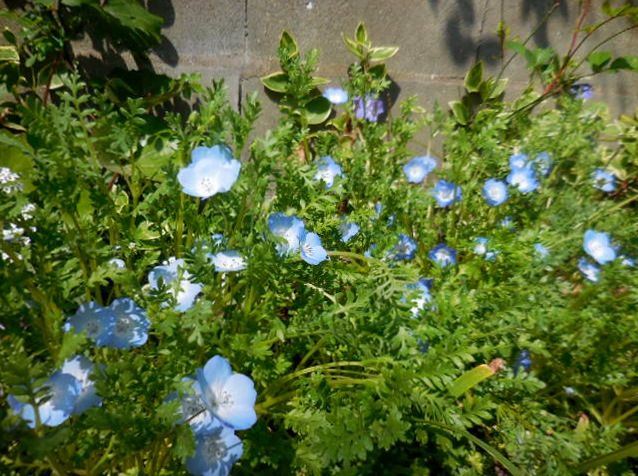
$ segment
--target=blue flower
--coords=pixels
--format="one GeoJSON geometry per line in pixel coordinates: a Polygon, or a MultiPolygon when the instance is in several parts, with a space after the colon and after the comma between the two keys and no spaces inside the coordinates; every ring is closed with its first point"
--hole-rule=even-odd
{"type": "Polygon", "coordinates": [[[230,150],[225,145],[218,145],[211,147],[198,146],[194,149],[191,156],[192,160],[190,165],[178,171],[177,179],[182,186],[182,190],[185,194],[206,199],[218,193],[228,192],[238,178],[241,165],[239,161],[233,158],[230,150]]]}
{"type": "Polygon", "coordinates": [[[432,249],[429,253],[429,257],[436,263],[441,267],[445,267],[456,264],[456,251],[442,243],[432,249]]]}
{"type": "Polygon", "coordinates": [[[419,156],[410,160],[403,168],[405,174],[409,183],[421,183],[427,176],[431,172],[436,168],[437,164],[436,159],[430,156],[419,156]]]}
{"type": "Polygon", "coordinates": [[[368,258],[372,258],[372,255],[378,247],[377,244],[374,243],[369,246],[369,247],[364,253],[364,257],[368,258]]]}
{"type": "Polygon", "coordinates": [[[584,237],[583,247],[586,253],[590,255],[594,260],[603,265],[616,259],[616,250],[611,245],[609,234],[602,232],[597,232],[590,229],[585,232],[584,237]]]}
{"type": "Polygon", "coordinates": [[[544,258],[548,256],[549,255],[549,251],[547,247],[540,243],[537,243],[533,245],[536,252],[540,258],[544,258]]]}
{"type": "Polygon", "coordinates": [[[592,282],[599,282],[600,268],[594,264],[590,262],[585,258],[580,258],[577,265],[579,270],[583,275],[587,279],[592,282]]]}
{"type": "Polygon", "coordinates": [[[516,375],[521,368],[526,372],[530,372],[532,363],[530,352],[527,350],[522,350],[518,355],[514,367],[514,375],[516,375]]]}
{"type": "Polygon", "coordinates": [[[383,101],[374,97],[373,95],[367,94],[365,100],[359,96],[355,97],[353,101],[354,106],[355,116],[359,120],[364,118],[371,122],[377,122],[378,118],[385,112],[385,106],[383,101]]]}
{"type": "Polygon", "coordinates": [[[109,265],[119,270],[126,269],[126,265],[124,261],[122,259],[118,258],[113,258],[108,261],[109,265]]]}
{"type": "Polygon", "coordinates": [[[528,156],[522,153],[520,154],[514,154],[510,156],[509,161],[510,170],[512,171],[518,169],[524,168],[529,165],[528,156]]]}
{"type": "MultiPolygon", "coordinates": [[[[208,409],[202,398],[203,392],[199,382],[189,377],[186,377],[181,380],[187,388],[186,392],[182,395],[180,400],[181,406],[180,410],[181,416],[180,423],[187,423],[191,428],[195,435],[212,430],[222,424],[208,409]]],[[[168,397],[172,400],[175,397],[168,397]]]]}
{"type": "Polygon", "coordinates": [[[616,180],[616,176],[612,173],[598,167],[592,174],[592,178],[594,183],[594,187],[599,190],[606,192],[613,192],[617,189],[616,180]]]}
{"type": "Polygon", "coordinates": [[[529,165],[524,167],[512,169],[506,180],[509,185],[517,187],[520,192],[524,194],[534,191],[539,187],[539,183],[537,179],[533,168],[529,165]]]}
{"type": "Polygon", "coordinates": [[[621,264],[624,266],[631,267],[635,267],[636,266],[636,262],[635,259],[623,255],[618,257],[621,261],[621,264]]]}
{"type": "Polygon", "coordinates": [[[319,159],[319,165],[316,173],[314,179],[319,181],[320,180],[324,182],[327,189],[331,188],[334,182],[335,177],[339,176],[343,176],[341,167],[333,160],[331,156],[324,156],[319,159]]]}
{"type": "Polygon", "coordinates": [[[476,244],[474,248],[474,252],[479,255],[485,255],[487,252],[487,243],[489,242],[488,238],[482,237],[478,237],[474,240],[476,244]]]}
{"type": "Polygon", "coordinates": [[[511,230],[515,228],[515,226],[513,220],[511,216],[506,216],[499,223],[501,227],[511,230]]]}
{"type": "Polygon", "coordinates": [[[208,258],[212,261],[215,267],[215,271],[220,272],[234,272],[244,270],[247,266],[246,259],[233,249],[228,251],[222,251],[215,254],[207,254],[208,258]]]}
{"type": "Polygon", "coordinates": [[[319,236],[315,233],[304,232],[301,237],[300,243],[301,257],[307,264],[316,265],[328,259],[327,252],[323,247],[319,236]]]}
{"type": "Polygon", "coordinates": [[[207,362],[203,368],[196,371],[196,378],[199,385],[200,396],[206,407],[214,416],[233,429],[244,430],[253,426],[257,418],[254,408],[256,397],[253,380],[242,374],[232,372],[229,362],[217,354],[207,362]]]}
{"type": "Polygon", "coordinates": [[[574,83],[570,88],[570,94],[577,99],[587,100],[593,98],[593,88],[591,84],[585,83],[574,83]]]}
{"type": "Polygon", "coordinates": [[[175,300],[176,304],[174,308],[176,311],[183,312],[191,308],[198,294],[202,291],[203,287],[200,283],[192,282],[190,273],[185,268],[184,260],[173,257],[169,257],[161,266],[157,266],[150,271],[148,277],[149,285],[152,290],[158,290],[161,285],[167,286],[169,292],[175,300]]]}
{"type": "Polygon", "coordinates": [[[399,260],[410,260],[414,258],[416,254],[417,248],[417,243],[413,239],[408,236],[404,234],[399,234],[399,241],[391,251],[391,255],[394,259],[399,260]]]}
{"type": "Polygon", "coordinates": [[[53,427],[58,426],[68,419],[74,412],[75,406],[81,391],[81,386],[79,381],[72,375],[57,371],[47,380],[43,386],[37,389],[38,394],[45,389],[47,390],[37,399],[35,410],[32,404],[22,402],[12,395],[8,395],[7,402],[14,413],[26,421],[27,425],[32,429],[36,427],[37,420],[35,412],[37,411],[39,416],[40,422],[44,425],[53,427]]]}
{"type": "Polygon", "coordinates": [[[95,365],[87,358],[81,355],[77,355],[69,359],[65,360],[60,372],[66,374],[73,376],[77,381],[79,386],[79,393],[73,407],[72,414],[77,415],[82,413],[92,407],[102,405],[102,400],[97,394],[95,383],[90,377],[95,365]]]}
{"type": "Polygon", "coordinates": [[[383,205],[381,202],[377,201],[374,206],[375,211],[377,219],[379,217],[380,217],[381,214],[383,209],[383,205]]]}
{"type": "Polygon", "coordinates": [[[440,207],[447,207],[456,202],[461,200],[462,196],[462,192],[461,188],[453,183],[441,179],[436,184],[432,192],[432,194],[440,207]]]}
{"type": "Polygon", "coordinates": [[[75,315],[70,317],[64,325],[64,330],[68,332],[73,328],[76,333],[86,333],[87,337],[95,342],[97,346],[107,346],[109,342],[115,320],[115,317],[111,309],[105,308],[94,302],[90,302],[81,305],[78,309],[75,315]]]}
{"type": "Polygon", "coordinates": [[[552,168],[553,162],[550,156],[547,152],[540,152],[534,160],[535,165],[536,163],[537,168],[542,176],[548,176],[552,168]]]}
{"type": "Polygon", "coordinates": [[[235,434],[232,429],[220,423],[215,427],[197,434],[195,440],[196,445],[194,455],[187,459],[186,463],[186,467],[190,474],[197,476],[225,476],[229,475],[233,464],[243,455],[243,445],[241,441],[235,434]]]}
{"type": "Polygon", "coordinates": [[[112,347],[123,349],[127,349],[141,346],[147,341],[150,324],[145,311],[140,307],[130,298],[121,298],[113,301],[110,306],[114,316],[114,321],[111,334],[106,345],[112,347]]]}
{"type": "Polygon", "coordinates": [[[342,235],[340,240],[345,243],[346,243],[352,238],[357,235],[360,230],[360,228],[358,224],[351,222],[343,221],[340,226],[340,231],[342,235]]]}
{"type": "Polygon", "coordinates": [[[348,96],[347,92],[343,89],[339,87],[330,87],[325,89],[323,96],[327,99],[333,104],[338,105],[346,103],[348,100],[348,96]]]}
{"type": "Polygon", "coordinates": [[[508,198],[508,194],[507,185],[503,182],[499,180],[493,179],[488,179],[485,184],[482,190],[483,196],[487,202],[491,206],[497,206],[505,202],[508,198]]]}
{"type": "Polygon", "coordinates": [[[414,305],[410,310],[414,318],[418,317],[421,311],[425,309],[427,304],[428,304],[432,301],[432,297],[430,292],[432,285],[432,279],[421,278],[417,283],[408,285],[408,289],[417,291],[420,293],[415,298],[410,301],[414,305]]]}
{"type": "Polygon", "coordinates": [[[281,243],[277,244],[277,249],[280,255],[293,253],[299,251],[301,237],[305,230],[304,222],[294,216],[289,216],[282,213],[274,213],[268,217],[268,225],[271,232],[274,235],[285,240],[285,243],[281,243]]]}

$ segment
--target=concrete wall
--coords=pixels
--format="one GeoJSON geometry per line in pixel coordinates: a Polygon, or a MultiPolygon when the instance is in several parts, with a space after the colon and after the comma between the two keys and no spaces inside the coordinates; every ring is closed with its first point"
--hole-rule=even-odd
{"type": "MultiPolygon", "coordinates": [[[[164,40],[151,56],[152,64],[146,66],[173,76],[183,72],[200,72],[205,80],[225,77],[233,102],[240,104],[239,98],[254,90],[260,91],[267,117],[276,108],[264,93],[258,78],[277,69],[276,52],[280,32],[285,28],[295,35],[304,51],[315,46],[322,51],[319,74],[336,79],[343,77],[352,58],[342,43],[341,32],[351,36],[359,20],[365,21],[374,44],[397,45],[401,48],[397,56],[388,62],[389,72],[400,88],[400,97],[418,93],[422,106],[431,107],[435,99],[444,104],[460,95],[463,75],[476,59],[484,60],[492,72],[498,71],[503,61],[495,29],[502,19],[516,36],[526,37],[539,23],[555,0],[146,0],[148,8],[165,19],[164,40]]],[[[638,104],[638,74],[623,73],[615,76],[601,75],[591,80],[597,98],[605,98],[614,113],[633,112],[638,104]]],[[[534,34],[531,46],[552,46],[563,52],[568,48],[579,11],[578,0],[561,0],[560,5],[549,21],[534,34]]],[[[75,50],[82,62],[97,64],[96,58],[104,58],[111,64],[132,64],[130,59],[104,45],[92,45],[87,41],[76,45],[75,50]]],[[[624,54],[637,54],[638,31],[634,30],[612,41],[609,49],[624,54]]],[[[528,76],[523,61],[519,57],[507,71],[512,91],[520,90],[526,85],[528,76]]],[[[628,26],[624,19],[604,31],[610,33],[628,26]]],[[[589,20],[598,16],[597,8],[589,20]]],[[[593,0],[597,6],[603,1],[593,0]]]]}

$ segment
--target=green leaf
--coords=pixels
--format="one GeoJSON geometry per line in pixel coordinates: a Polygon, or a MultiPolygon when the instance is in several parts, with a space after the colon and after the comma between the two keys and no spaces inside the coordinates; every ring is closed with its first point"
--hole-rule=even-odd
{"type": "Polygon", "coordinates": [[[279,47],[286,50],[290,56],[295,56],[299,54],[299,50],[297,42],[293,36],[287,31],[283,31],[280,38],[279,47]]]}
{"type": "Polygon", "coordinates": [[[466,125],[469,121],[469,116],[470,118],[469,112],[465,106],[461,101],[452,101],[448,103],[448,104],[451,109],[454,116],[457,122],[462,125],[466,125]]]}
{"type": "Polygon", "coordinates": [[[624,70],[638,71],[638,56],[622,56],[624,57],[619,57],[614,60],[609,67],[609,70],[615,71],[624,70]]]}
{"type": "Polygon", "coordinates": [[[138,226],[135,231],[134,236],[135,240],[152,240],[156,239],[160,237],[160,233],[156,231],[151,229],[152,224],[146,220],[138,226]]]}
{"type": "Polygon", "coordinates": [[[512,50],[519,55],[524,57],[529,65],[534,65],[535,59],[534,55],[530,49],[526,48],[522,42],[512,40],[508,40],[505,44],[506,47],[512,50]]]}
{"type": "Polygon", "coordinates": [[[260,80],[264,86],[269,90],[280,93],[285,93],[288,89],[288,75],[283,72],[276,72],[269,75],[260,78],[260,80]]]}
{"type": "Polygon", "coordinates": [[[326,78],[318,77],[312,77],[311,82],[310,84],[315,87],[318,86],[324,85],[330,83],[330,79],[326,78]]]}
{"type": "Polygon", "coordinates": [[[464,373],[452,383],[448,390],[451,395],[456,398],[460,396],[481,382],[494,374],[494,370],[485,364],[482,364],[464,373]]]}
{"type": "Polygon", "coordinates": [[[602,70],[611,60],[612,56],[610,52],[604,51],[594,51],[585,59],[590,65],[593,72],[598,72],[602,70]]]}
{"type": "Polygon", "coordinates": [[[361,46],[355,41],[342,34],[342,38],[346,46],[357,58],[362,59],[363,57],[363,50],[361,46]]]}
{"type": "Polygon", "coordinates": [[[311,125],[314,125],[322,123],[327,120],[330,115],[332,108],[330,101],[322,96],[318,96],[306,104],[304,110],[307,122],[311,125]]]}
{"type": "Polygon", "coordinates": [[[368,37],[367,30],[364,23],[360,22],[357,26],[355,32],[355,38],[358,43],[362,45],[367,45],[368,43],[368,37]]]}
{"type": "Polygon", "coordinates": [[[469,70],[465,77],[464,83],[465,89],[469,92],[478,92],[482,81],[483,73],[483,65],[481,61],[479,61],[469,70]]]}
{"type": "Polygon", "coordinates": [[[368,69],[368,72],[373,79],[378,80],[384,79],[386,75],[386,66],[383,64],[380,64],[373,66],[368,69]]]}
{"type": "Polygon", "coordinates": [[[0,62],[8,62],[19,63],[20,59],[19,54],[15,46],[0,46],[0,62]]]}
{"type": "Polygon", "coordinates": [[[593,469],[608,465],[626,458],[632,457],[634,458],[638,457],[638,441],[635,441],[617,450],[592,459],[578,465],[575,469],[575,473],[579,474],[587,472],[593,469]]]}
{"type": "Polygon", "coordinates": [[[394,56],[398,51],[400,47],[375,47],[370,50],[369,55],[369,61],[384,61],[394,56]]]}

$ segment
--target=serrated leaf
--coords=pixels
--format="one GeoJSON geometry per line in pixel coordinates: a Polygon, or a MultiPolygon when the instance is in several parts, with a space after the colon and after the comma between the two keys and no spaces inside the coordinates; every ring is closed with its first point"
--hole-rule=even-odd
{"type": "Polygon", "coordinates": [[[394,56],[398,51],[400,47],[375,47],[370,50],[369,55],[369,61],[384,61],[394,56]]]}
{"type": "Polygon", "coordinates": [[[478,92],[482,81],[483,73],[483,65],[481,61],[479,61],[469,70],[465,77],[464,83],[465,89],[469,92],[478,92]]]}
{"type": "Polygon", "coordinates": [[[460,396],[481,382],[495,374],[494,370],[485,364],[482,364],[464,373],[452,383],[448,390],[451,395],[456,398],[460,396]]]}
{"type": "Polygon", "coordinates": [[[269,75],[260,78],[260,80],[264,86],[269,90],[274,92],[283,93],[287,92],[288,86],[288,75],[283,72],[276,72],[269,75]]]}
{"type": "Polygon", "coordinates": [[[160,233],[156,231],[151,229],[151,223],[146,221],[138,226],[135,231],[134,236],[135,240],[153,240],[159,238],[160,233]]]}
{"type": "Polygon", "coordinates": [[[311,125],[314,125],[322,123],[328,119],[333,109],[329,100],[322,96],[318,96],[306,104],[304,111],[307,122],[311,125]]]}

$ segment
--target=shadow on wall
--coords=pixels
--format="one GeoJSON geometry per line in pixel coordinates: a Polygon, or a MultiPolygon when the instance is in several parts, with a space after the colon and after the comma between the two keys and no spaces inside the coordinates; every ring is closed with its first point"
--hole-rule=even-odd
{"type": "MultiPolygon", "coordinates": [[[[447,0],[428,0],[431,8],[435,14],[439,14],[439,4],[445,5],[447,14],[445,36],[445,44],[452,59],[456,65],[465,65],[473,61],[482,60],[489,65],[497,64],[502,59],[502,54],[500,42],[495,32],[484,32],[483,29],[487,13],[495,9],[500,12],[500,19],[505,17],[506,2],[513,0],[457,0],[452,8],[447,0]]],[[[540,47],[546,47],[550,46],[547,23],[540,24],[554,3],[558,2],[558,12],[564,20],[569,18],[569,9],[566,0],[519,0],[520,6],[520,21],[534,26],[540,25],[533,37],[535,44],[540,47]]]]}

